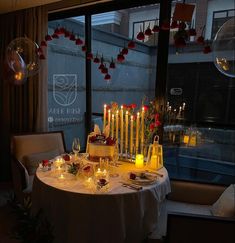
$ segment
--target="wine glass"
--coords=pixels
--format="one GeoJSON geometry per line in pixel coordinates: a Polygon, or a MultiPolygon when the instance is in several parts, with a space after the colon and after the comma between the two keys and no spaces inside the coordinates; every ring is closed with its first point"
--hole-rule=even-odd
{"type": "Polygon", "coordinates": [[[81,147],[79,138],[74,138],[72,145],[72,149],[75,155],[75,158],[77,158],[80,151],[80,147],[81,147]]]}

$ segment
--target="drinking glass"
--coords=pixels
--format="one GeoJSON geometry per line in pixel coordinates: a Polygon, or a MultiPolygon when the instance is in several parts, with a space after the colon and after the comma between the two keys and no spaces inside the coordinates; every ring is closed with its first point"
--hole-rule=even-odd
{"type": "Polygon", "coordinates": [[[79,138],[74,138],[72,145],[72,149],[74,153],[76,158],[77,158],[80,151],[80,142],[79,138]]]}

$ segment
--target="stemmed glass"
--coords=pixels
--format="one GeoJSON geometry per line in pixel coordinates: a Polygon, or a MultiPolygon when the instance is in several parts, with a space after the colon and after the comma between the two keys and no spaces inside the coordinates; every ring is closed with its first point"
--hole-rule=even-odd
{"type": "Polygon", "coordinates": [[[80,147],[81,147],[79,138],[74,138],[72,145],[72,149],[75,155],[75,158],[78,158],[78,155],[80,151],[80,147]]]}

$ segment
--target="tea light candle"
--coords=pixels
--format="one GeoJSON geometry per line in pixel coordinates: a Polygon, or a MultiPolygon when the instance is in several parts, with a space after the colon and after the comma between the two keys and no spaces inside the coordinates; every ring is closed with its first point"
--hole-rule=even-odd
{"type": "Polygon", "coordinates": [[[65,179],[64,175],[62,173],[59,177],[60,181],[61,180],[65,179]]]}
{"type": "Polygon", "coordinates": [[[137,153],[136,158],[135,164],[136,168],[143,168],[144,166],[144,158],[143,154],[138,154],[137,153]]]}

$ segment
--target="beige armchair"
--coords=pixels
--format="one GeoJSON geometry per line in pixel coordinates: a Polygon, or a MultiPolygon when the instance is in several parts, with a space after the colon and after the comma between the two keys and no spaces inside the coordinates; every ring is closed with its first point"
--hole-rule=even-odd
{"type": "Polygon", "coordinates": [[[12,162],[12,174],[14,190],[16,197],[19,202],[22,202],[25,196],[31,193],[33,180],[35,171],[37,164],[37,160],[50,159],[60,154],[65,153],[65,147],[64,136],[62,131],[58,131],[56,132],[36,133],[16,135],[12,136],[11,144],[12,162]],[[33,167],[31,166],[34,162],[33,167]]]}

